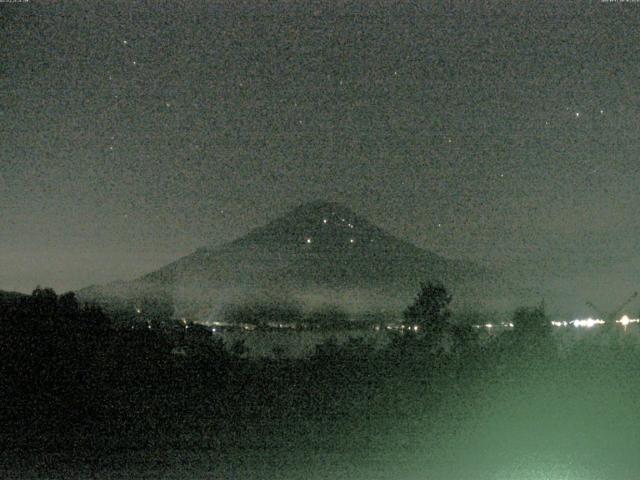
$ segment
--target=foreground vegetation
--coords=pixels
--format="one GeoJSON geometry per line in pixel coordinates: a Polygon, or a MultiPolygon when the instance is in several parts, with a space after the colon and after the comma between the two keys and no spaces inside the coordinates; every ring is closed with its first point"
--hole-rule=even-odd
{"type": "MultiPolygon", "coordinates": [[[[640,363],[640,348],[617,332],[608,343],[584,341],[562,350],[551,333],[542,307],[524,308],[514,312],[514,330],[480,343],[472,329],[451,325],[446,289],[426,284],[404,315],[422,327],[416,332],[396,335],[385,349],[376,349],[357,337],[340,346],[333,340],[317,346],[315,353],[302,360],[280,358],[253,360],[243,357],[241,348],[229,349],[212,338],[180,336],[160,328],[123,329],[97,307],[79,305],[72,294],[58,296],[47,288],[3,303],[1,315],[1,444],[3,466],[24,471],[35,468],[33,463],[15,460],[36,458],[44,452],[59,452],[72,470],[91,463],[96,470],[117,468],[100,464],[102,458],[121,458],[124,452],[154,452],[140,461],[148,465],[169,452],[184,452],[158,469],[170,471],[196,451],[215,455],[217,468],[242,451],[243,461],[261,464],[259,451],[290,460],[287,467],[275,465],[269,475],[290,473],[312,452],[341,452],[363,467],[385,459],[400,468],[414,468],[428,464],[421,452],[432,452],[428,465],[434,473],[456,447],[455,460],[460,469],[480,460],[463,452],[469,448],[490,453],[492,449],[521,448],[520,454],[549,454],[548,445],[565,446],[581,438],[576,429],[589,418],[574,410],[577,403],[601,416],[611,415],[615,424],[621,410],[632,412],[640,397],[640,385],[629,369],[640,363]],[[175,355],[175,347],[186,343],[192,348],[190,356],[175,355]],[[512,418],[500,427],[495,408],[512,418]],[[485,434],[478,434],[477,424],[490,418],[485,434]],[[612,413],[597,410],[607,399],[611,400],[612,413]]],[[[45,472],[54,466],[40,465],[45,472]]],[[[626,421],[636,421],[635,412],[626,421]]]]}

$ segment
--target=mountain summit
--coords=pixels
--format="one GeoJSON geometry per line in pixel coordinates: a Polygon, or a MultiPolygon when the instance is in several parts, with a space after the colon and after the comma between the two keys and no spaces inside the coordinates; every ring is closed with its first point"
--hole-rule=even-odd
{"type": "Polygon", "coordinates": [[[396,239],[346,207],[337,203],[317,201],[304,204],[286,213],[282,216],[262,227],[257,228],[228,245],[233,248],[269,248],[275,251],[290,251],[297,254],[339,254],[355,250],[371,254],[375,250],[386,250],[390,251],[403,250],[407,253],[418,254],[420,249],[408,243],[396,239]]]}
{"type": "Polygon", "coordinates": [[[173,297],[179,310],[201,310],[216,311],[228,304],[264,295],[298,301],[306,305],[335,304],[352,311],[378,309],[390,310],[402,308],[410,301],[421,281],[440,280],[459,298],[478,296],[489,283],[491,275],[485,270],[471,263],[447,259],[394,237],[339,203],[316,201],[298,206],[263,226],[257,227],[244,236],[221,246],[200,248],[193,253],[134,281],[85,290],[83,295],[112,296],[155,294],[169,295],[173,297]]]}

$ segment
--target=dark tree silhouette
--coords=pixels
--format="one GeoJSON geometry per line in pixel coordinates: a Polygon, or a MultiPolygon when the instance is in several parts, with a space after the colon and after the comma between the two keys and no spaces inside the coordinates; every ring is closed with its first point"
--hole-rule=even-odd
{"type": "Polygon", "coordinates": [[[526,338],[543,338],[549,336],[551,332],[551,326],[548,318],[545,312],[544,305],[534,307],[519,307],[514,313],[512,321],[514,325],[514,334],[519,337],[526,338]]]}
{"type": "Polygon", "coordinates": [[[74,292],[69,292],[61,295],[58,299],[59,312],[62,318],[69,326],[76,327],[79,323],[80,316],[81,312],[79,303],[74,292]]]}
{"type": "Polygon", "coordinates": [[[334,358],[337,356],[339,349],[337,338],[333,335],[332,335],[322,343],[316,345],[314,359],[323,359],[334,358]]]}
{"type": "Polygon", "coordinates": [[[285,349],[283,346],[279,345],[275,345],[272,349],[272,354],[275,359],[283,359],[285,356],[285,349]]]}
{"type": "Polygon", "coordinates": [[[30,300],[30,306],[32,310],[31,314],[33,319],[37,319],[40,328],[51,329],[56,327],[55,323],[58,319],[58,297],[55,291],[50,288],[41,288],[39,285],[32,293],[30,300]]]}
{"type": "Polygon", "coordinates": [[[248,353],[248,349],[245,344],[245,339],[240,339],[242,340],[237,340],[233,342],[229,349],[230,353],[233,357],[238,358],[242,357],[244,354],[248,353]]]}
{"type": "Polygon", "coordinates": [[[413,303],[403,313],[405,321],[418,326],[423,333],[433,335],[443,333],[447,326],[451,313],[449,307],[452,298],[442,284],[429,282],[425,284],[421,284],[420,290],[413,303]]]}
{"type": "Polygon", "coordinates": [[[454,325],[451,330],[454,351],[459,353],[466,349],[470,349],[478,345],[478,332],[470,325],[454,325]]]}
{"type": "Polygon", "coordinates": [[[107,315],[104,312],[101,307],[91,304],[86,304],[81,310],[81,328],[88,329],[96,333],[101,332],[109,328],[111,322],[107,315]]]}

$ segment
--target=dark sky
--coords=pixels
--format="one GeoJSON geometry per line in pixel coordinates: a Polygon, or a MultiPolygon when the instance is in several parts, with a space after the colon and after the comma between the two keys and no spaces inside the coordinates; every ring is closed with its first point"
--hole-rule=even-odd
{"type": "Polygon", "coordinates": [[[0,289],[29,291],[38,283],[62,290],[138,276],[201,246],[227,241],[303,202],[320,198],[342,202],[392,233],[445,255],[589,279],[596,275],[604,302],[624,297],[639,277],[640,191],[640,2],[446,2],[336,2],[323,2],[135,2],[37,2],[0,4],[0,289]]]}

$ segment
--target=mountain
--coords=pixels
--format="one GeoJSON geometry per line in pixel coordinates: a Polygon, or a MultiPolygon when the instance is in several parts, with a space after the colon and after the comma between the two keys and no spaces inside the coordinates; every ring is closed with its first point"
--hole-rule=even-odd
{"type": "Polygon", "coordinates": [[[237,239],[221,246],[200,248],[193,253],[131,282],[118,282],[102,287],[91,287],[78,292],[81,298],[101,301],[150,295],[172,297],[179,311],[217,312],[226,305],[261,298],[293,300],[309,307],[331,304],[341,306],[349,311],[380,310],[399,310],[410,302],[422,281],[440,280],[449,288],[459,302],[474,302],[494,296],[500,284],[499,277],[487,269],[469,262],[449,259],[425,250],[391,235],[341,204],[328,202],[310,202],[302,205],[237,239]]]}

